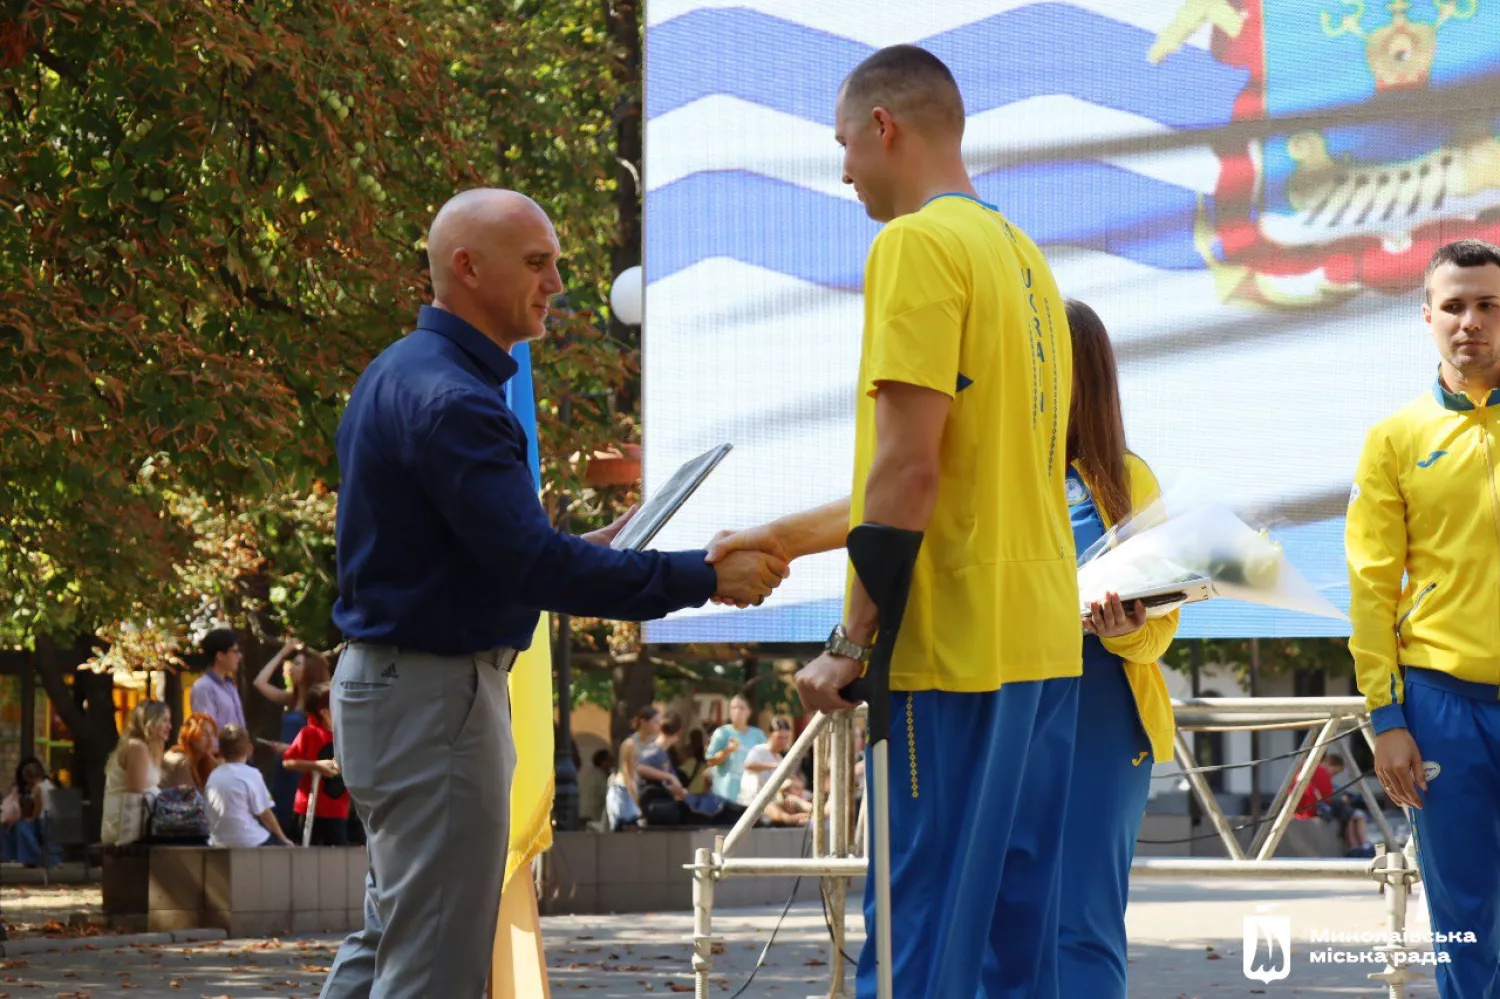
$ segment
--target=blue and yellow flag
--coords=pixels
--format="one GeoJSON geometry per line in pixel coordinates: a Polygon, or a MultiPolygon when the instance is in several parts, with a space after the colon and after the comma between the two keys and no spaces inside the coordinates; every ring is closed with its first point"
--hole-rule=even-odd
{"type": "MultiPolygon", "coordinates": [[[[510,800],[510,827],[503,897],[493,954],[491,995],[497,999],[509,997],[539,997],[549,995],[536,900],[529,872],[531,862],[552,845],[551,814],[554,796],[554,754],[552,669],[549,615],[542,614],[530,648],[520,655],[510,675],[511,718],[516,757],[510,800]]],[[[539,451],[534,390],[529,345],[520,343],[511,352],[520,369],[506,384],[505,400],[525,428],[533,478],[540,492],[539,451]]]]}

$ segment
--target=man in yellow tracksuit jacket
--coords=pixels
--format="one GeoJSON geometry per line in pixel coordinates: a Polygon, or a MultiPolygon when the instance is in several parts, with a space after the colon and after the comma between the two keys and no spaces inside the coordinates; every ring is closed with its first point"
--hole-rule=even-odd
{"type": "Polygon", "coordinates": [[[1437,982],[1441,999],[1495,999],[1500,996],[1500,247],[1465,239],[1439,248],[1428,267],[1423,314],[1443,360],[1433,390],[1373,427],[1363,448],[1351,497],[1346,528],[1353,630],[1350,646],[1377,737],[1375,768],[1392,801],[1411,808],[1438,956],[1437,982]]]}

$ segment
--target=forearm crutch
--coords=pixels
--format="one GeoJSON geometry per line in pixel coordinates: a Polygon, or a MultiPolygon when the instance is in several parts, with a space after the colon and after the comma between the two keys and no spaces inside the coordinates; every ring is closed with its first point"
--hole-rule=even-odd
{"type": "Polygon", "coordinates": [[[876,524],[860,524],[848,534],[847,549],[853,569],[879,613],[879,626],[865,676],[840,692],[847,701],[868,703],[867,741],[870,779],[871,856],[876,900],[875,928],[877,995],[880,999],[893,998],[890,876],[889,743],[891,723],[890,686],[891,661],[907,599],[916,558],[923,539],[923,533],[876,524]]]}
{"type": "Polygon", "coordinates": [[[308,803],[302,835],[302,847],[310,847],[313,830],[313,822],[316,811],[317,800],[320,792],[321,774],[315,771],[312,776],[311,788],[308,798],[308,803]]]}

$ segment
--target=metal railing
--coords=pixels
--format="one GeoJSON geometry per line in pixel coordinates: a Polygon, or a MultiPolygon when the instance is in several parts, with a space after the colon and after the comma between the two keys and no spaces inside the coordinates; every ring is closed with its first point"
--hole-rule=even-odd
{"type": "MultiPolygon", "coordinates": [[[[1352,758],[1348,762],[1370,817],[1380,826],[1386,842],[1373,860],[1330,858],[1274,858],[1316,767],[1332,742],[1356,727],[1373,749],[1374,739],[1362,697],[1202,698],[1172,701],[1177,724],[1176,755],[1193,794],[1227,850],[1228,858],[1166,857],[1138,858],[1132,864],[1133,876],[1212,876],[1242,878],[1372,878],[1383,886],[1390,943],[1375,949],[1385,955],[1386,968],[1367,977],[1384,982],[1390,999],[1402,999],[1413,972],[1403,961],[1407,901],[1419,875],[1412,841],[1400,850],[1374,796],[1352,758]],[[1186,732],[1307,729],[1307,733],[1265,820],[1258,826],[1246,850],[1199,767],[1186,732]]],[[[855,726],[860,710],[815,715],[769,777],[728,835],[716,838],[714,849],[698,848],[692,863],[694,926],[692,962],[697,999],[709,999],[714,946],[722,941],[712,933],[715,884],[724,878],[754,876],[818,876],[829,925],[830,999],[850,996],[844,950],[848,894],[851,880],[867,875],[864,810],[856,789],[855,726]],[[812,856],[800,858],[748,858],[735,855],[749,833],[809,752],[814,753],[812,856]]]]}

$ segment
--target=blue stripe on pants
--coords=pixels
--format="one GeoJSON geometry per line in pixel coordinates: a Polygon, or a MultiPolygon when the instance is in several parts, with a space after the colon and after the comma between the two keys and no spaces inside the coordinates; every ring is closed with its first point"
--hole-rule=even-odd
{"type": "MultiPolygon", "coordinates": [[[[894,995],[901,998],[1058,999],[1056,948],[1062,824],[1067,797],[1079,684],[1077,677],[1011,684],[996,692],[894,692],[890,752],[891,879],[894,995]]],[[[868,937],[860,958],[856,994],[863,999],[875,996],[874,877],[866,880],[864,907],[868,937]]]]}
{"type": "Polygon", "coordinates": [[[1429,685],[1422,670],[1406,670],[1405,718],[1424,761],[1439,763],[1442,771],[1429,781],[1422,808],[1409,810],[1415,826],[1419,861],[1433,932],[1443,934],[1473,932],[1478,942],[1434,943],[1434,949],[1447,954],[1451,963],[1437,965],[1436,978],[1440,999],[1495,999],[1500,996],[1500,703],[1473,699],[1429,685]]]}
{"type": "Polygon", "coordinates": [[[1092,999],[1127,999],[1127,942],[1124,919],[1128,894],[1130,866],[1150,787],[1152,764],[1150,749],[1121,660],[1104,649],[1096,637],[1087,636],[1063,844],[1063,866],[1059,937],[1059,972],[1062,996],[1092,999]]]}

